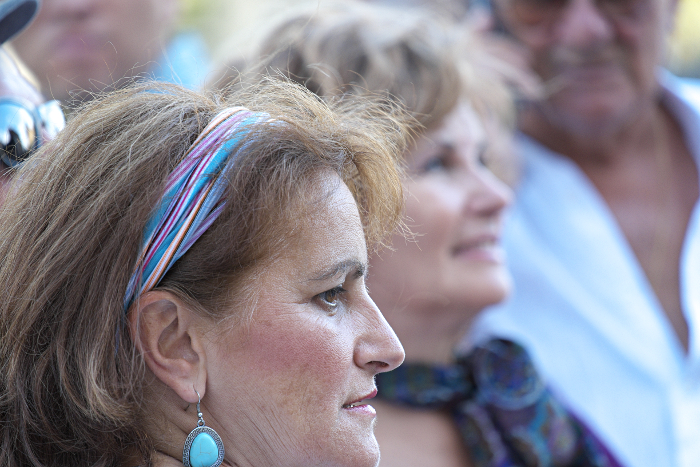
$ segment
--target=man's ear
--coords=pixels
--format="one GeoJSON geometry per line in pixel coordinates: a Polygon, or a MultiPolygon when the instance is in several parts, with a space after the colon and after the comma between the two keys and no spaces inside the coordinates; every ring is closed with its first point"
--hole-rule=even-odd
{"type": "Polygon", "coordinates": [[[189,403],[197,403],[197,396],[194,387],[203,398],[206,390],[206,360],[202,338],[202,331],[195,325],[197,320],[193,312],[172,294],[165,291],[152,291],[144,293],[132,306],[128,314],[130,331],[137,349],[141,352],[147,366],[158,379],[177,393],[180,398],[189,403]]]}

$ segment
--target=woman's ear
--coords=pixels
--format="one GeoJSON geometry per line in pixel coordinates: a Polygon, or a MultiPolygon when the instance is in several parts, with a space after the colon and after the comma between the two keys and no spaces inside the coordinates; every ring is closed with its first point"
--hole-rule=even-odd
{"type": "Polygon", "coordinates": [[[193,312],[172,294],[165,291],[152,291],[144,293],[132,306],[128,314],[130,331],[137,348],[141,353],[147,366],[156,377],[178,394],[180,398],[189,403],[197,403],[197,395],[193,388],[203,397],[206,390],[206,360],[202,338],[203,332],[195,325],[197,320],[193,312]]]}

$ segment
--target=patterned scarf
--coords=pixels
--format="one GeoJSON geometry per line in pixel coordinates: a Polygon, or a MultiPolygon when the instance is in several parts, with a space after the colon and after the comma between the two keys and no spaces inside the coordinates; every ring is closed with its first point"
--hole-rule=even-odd
{"type": "Polygon", "coordinates": [[[393,372],[377,374],[378,397],[394,404],[448,411],[452,415],[475,467],[620,467],[619,463],[589,429],[562,406],[543,383],[525,349],[511,341],[494,339],[476,348],[467,356],[459,357],[454,365],[446,366],[405,363],[393,372]]]}

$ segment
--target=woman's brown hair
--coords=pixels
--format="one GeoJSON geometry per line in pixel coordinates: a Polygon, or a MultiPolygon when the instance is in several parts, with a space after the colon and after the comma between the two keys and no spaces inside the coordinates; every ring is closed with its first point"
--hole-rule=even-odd
{"type": "Polygon", "coordinates": [[[160,285],[214,320],[247,313],[244,305],[252,271],[275,255],[310,201],[305,196],[319,175],[328,171],[338,174],[356,198],[369,245],[378,245],[399,222],[402,198],[398,158],[404,148],[406,130],[401,113],[365,100],[329,105],[294,83],[269,81],[224,98],[188,91],[174,85],[150,83],[136,85],[92,101],[74,115],[64,131],[20,170],[5,205],[0,209],[0,406],[0,466],[118,466],[135,453],[148,464],[153,445],[143,427],[147,415],[142,398],[144,366],[125,328],[124,294],[140,250],[144,228],[164,190],[166,178],[213,116],[227,106],[240,105],[269,114],[275,121],[256,127],[239,142],[246,145],[230,172],[219,175],[227,179],[227,205],[218,219],[166,275],[160,285]]]}

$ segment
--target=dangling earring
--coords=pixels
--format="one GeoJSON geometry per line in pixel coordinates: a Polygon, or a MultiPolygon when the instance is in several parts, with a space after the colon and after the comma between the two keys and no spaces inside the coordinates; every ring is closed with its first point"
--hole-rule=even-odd
{"type": "Polygon", "coordinates": [[[185,467],[218,467],[223,461],[225,450],[221,439],[216,431],[211,428],[206,426],[200,408],[201,398],[195,387],[193,388],[198,397],[197,407],[197,414],[198,418],[197,425],[187,436],[183,450],[183,463],[185,467]]]}

